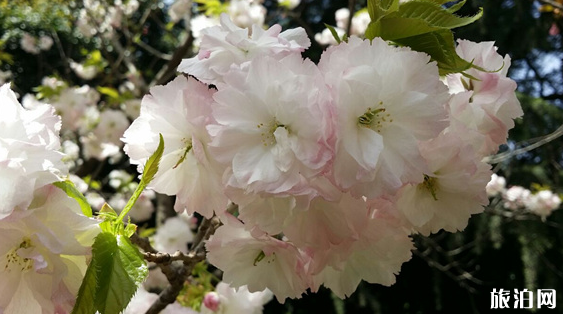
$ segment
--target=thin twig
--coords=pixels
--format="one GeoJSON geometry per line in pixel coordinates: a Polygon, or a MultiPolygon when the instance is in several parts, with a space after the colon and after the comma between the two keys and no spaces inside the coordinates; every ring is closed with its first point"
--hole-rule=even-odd
{"type": "Polygon", "coordinates": [[[172,77],[176,74],[176,70],[178,66],[189,50],[192,46],[194,39],[190,31],[188,35],[182,46],[177,49],[172,56],[170,60],[157,74],[154,80],[150,84],[150,86],[159,85],[163,85],[172,77]]]}
{"type": "Polygon", "coordinates": [[[563,124],[558,129],[551,133],[545,136],[540,140],[535,143],[529,145],[521,148],[510,151],[504,152],[496,155],[490,156],[484,158],[484,162],[492,164],[495,164],[511,158],[518,155],[525,153],[539,147],[552,141],[562,136],[563,134],[563,124]]]}
{"type": "Polygon", "coordinates": [[[51,32],[62,60],[63,60],[64,67],[65,69],[65,73],[67,77],[70,75],[71,71],[70,65],[63,48],[62,44],[58,35],[54,28],[51,32]]]}
{"type": "Polygon", "coordinates": [[[352,20],[353,16],[355,13],[355,0],[350,0],[348,1],[349,17],[346,32],[347,36],[350,37],[351,33],[352,20]]]}

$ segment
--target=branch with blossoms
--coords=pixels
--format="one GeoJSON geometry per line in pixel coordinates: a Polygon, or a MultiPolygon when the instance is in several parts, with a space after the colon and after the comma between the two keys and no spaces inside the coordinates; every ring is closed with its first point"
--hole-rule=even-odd
{"type": "Polygon", "coordinates": [[[493,199],[490,208],[503,216],[518,219],[519,216],[531,214],[541,217],[541,220],[545,222],[547,217],[555,210],[559,208],[562,202],[561,197],[548,189],[540,187],[535,193],[524,187],[515,185],[508,188],[506,186],[506,178],[493,174],[491,180],[486,186],[488,196],[493,199]]]}

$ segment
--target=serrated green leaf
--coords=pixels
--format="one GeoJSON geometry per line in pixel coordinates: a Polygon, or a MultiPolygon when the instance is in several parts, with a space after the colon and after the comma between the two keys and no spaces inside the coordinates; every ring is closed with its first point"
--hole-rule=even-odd
{"type": "Polygon", "coordinates": [[[77,299],[71,314],[92,314],[96,313],[95,298],[96,289],[97,285],[97,274],[96,259],[94,256],[88,267],[78,292],[77,299]]]}
{"type": "Polygon", "coordinates": [[[54,185],[62,190],[70,197],[77,201],[81,209],[83,214],[88,217],[92,217],[92,211],[91,207],[88,202],[84,196],[81,192],[77,190],[73,182],[69,180],[54,182],[53,185],[54,185]]]}
{"type": "Polygon", "coordinates": [[[446,9],[439,5],[431,2],[410,1],[401,5],[396,15],[405,18],[422,20],[430,26],[440,28],[451,29],[467,25],[472,23],[479,19],[483,13],[482,7],[479,12],[473,16],[467,17],[463,17],[453,14],[446,9]]]}
{"type": "Polygon", "coordinates": [[[436,61],[441,75],[445,75],[451,73],[458,73],[471,68],[472,64],[458,56],[455,50],[455,44],[453,34],[448,30],[441,30],[434,32],[400,39],[395,41],[399,44],[411,47],[414,51],[424,52],[431,56],[432,60],[436,61]]]}
{"type": "Polygon", "coordinates": [[[337,44],[340,44],[341,42],[341,40],[335,29],[335,28],[328,24],[324,23],[325,27],[327,27],[331,33],[334,39],[336,40],[337,44]]]}
{"type": "Polygon", "coordinates": [[[447,8],[447,11],[451,13],[454,13],[461,9],[466,3],[466,0],[461,0],[463,1],[460,1],[447,8]]]}
{"type": "MultiPolygon", "coordinates": [[[[379,21],[378,24],[379,28],[377,32],[376,31],[377,37],[381,37],[385,40],[395,40],[403,38],[410,37],[439,30],[440,28],[431,26],[423,20],[417,19],[412,19],[400,17],[390,17],[379,21]]],[[[367,26],[369,30],[371,24],[367,26]]]]}
{"type": "Polygon", "coordinates": [[[164,151],[164,141],[162,135],[163,134],[159,134],[159,144],[156,150],[147,161],[145,165],[142,177],[140,182],[133,194],[118,217],[118,221],[122,221],[123,219],[128,213],[130,211],[145,188],[152,180],[158,171],[160,162],[164,151]]]}
{"type": "Polygon", "coordinates": [[[379,7],[389,13],[396,11],[399,7],[400,4],[400,0],[379,0],[379,7]]]}
{"type": "Polygon", "coordinates": [[[378,1],[368,2],[373,4],[367,7],[371,17],[371,21],[366,31],[366,38],[371,39],[378,37],[392,41],[424,34],[446,29],[451,29],[467,25],[474,22],[482,16],[482,8],[478,13],[473,16],[467,17],[461,17],[452,13],[456,11],[465,3],[465,0],[455,4],[449,9],[442,7],[439,2],[429,1],[410,1],[402,4],[396,8],[394,3],[390,3],[389,2],[378,1]],[[390,5],[389,10],[381,7],[385,5],[390,5]]]}
{"type": "Polygon", "coordinates": [[[399,9],[399,0],[368,0],[368,4],[367,9],[370,16],[372,22],[378,21],[387,15],[396,11],[399,9]]]}
{"type": "Polygon", "coordinates": [[[125,235],[115,235],[105,232],[99,234],[96,238],[93,248],[94,255],[96,259],[98,283],[95,296],[95,302],[97,310],[102,314],[118,314],[125,308],[140,285],[145,279],[148,273],[148,268],[142,256],[138,250],[125,235]]]}
{"type": "Polygon", "coordinates": [[[158,171],[160,162],[160,160],[162,157],[164,149],[164,141],[162,135],[163,134],[159,134],[159,144],[156,150],[147,161],[145,165],[141,181],[145,184],[150,183],[158,171]]]}

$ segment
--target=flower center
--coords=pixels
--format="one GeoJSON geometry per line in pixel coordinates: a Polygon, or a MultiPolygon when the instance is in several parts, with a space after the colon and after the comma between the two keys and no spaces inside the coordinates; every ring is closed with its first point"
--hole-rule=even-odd
{"type": "Polygon", "coordinates": [[[358,118],[358,122],[359,126],[369,128],[377,132],[377,133],[381,133],[381,131],[385,123],[390,123],[394,120],[390,118],[390,114],[386,113],[386,109],[383,105],[383,103],[381,100],[377,105],[375,109],[372,109],[370,106],[367,110],[363,115],[358,118]]]}
{"type": "Polygon", "coordinates": [[[183,142],[185,147],[182,154],[181,154],[179,159],[178,161],[173,168],[174,169],[176,169],[185,159],[187,155],[192,148],[193,147],[191,138],[183,138],[182,141],[183,142]]]}
{"type": "Polygon", "coordinates": [[[30,270],[33,268],[33,260],[28,258],[22,258],[18,253],[18,249],[26,249],[32,247],[31,240],[25,236],[19,246],[14,248],[7,253],[5,257],[5,264],[3,268],[5,272],[10,272],[13,270],[18,270],[22,272],[30,270]]]}
{"type": "Polygon", "coordinates": [[[276,257],[275,252],[270,255],[271,256],[266,256],[264,251],[260,251],[260,252],[254,261],[253,266],[257,266],[258,263],[265,259],[265,262],[269,264],[274,261],[276,257]]]}
{"type": "Polygon", "coordinates": [[[437,201],[438,199],[436,194],[437,188],[437,178],[435,177],[431,177],[427,175],[424,175],[424,180],[418,187],[420,188],[427,189],[430,193],[432,195],[433,199],[437,201]]]}
{"type": "Polygon", "coordinates": [[[278,128],[284,128],[289,131],[288,127],[286,125],[282,124],[275,118],[270,122],[271,123],[265,125],[264,123],[257,124],[257,128],[261,130],[261,135],[262,139],[261,141],[264,146],[267,147],[271,145],[275,145],[276,143],[276,139],[274,133],[278,128]]]}

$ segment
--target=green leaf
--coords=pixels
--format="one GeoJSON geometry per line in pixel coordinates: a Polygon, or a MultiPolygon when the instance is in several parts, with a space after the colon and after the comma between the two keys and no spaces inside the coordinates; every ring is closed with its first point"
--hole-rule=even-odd
{"type": "Polygon", "coordinates": [[[59,181],[52,184],[64,191],[68,196],[76,200],[81,208],[83,214],[88,217],[92,217],[92,211],[91,207],[82,193],[78,191],[72,181],[68,180],[63,181],[59,181]]]}
{"type": "Polygon", "coordinates": [[[96,258],[93,257],[88,267],[84,278],[79,289],[77,299],[71,314],[93,314],[96,312],[95,299],[95,295],[97,284],[97,275],[96,258]]]}
{"type": "Polygon", "coordinates": [[[424,21],[431,26],[450,29],[467,25],[472,23],[479,19],[483,13],[482,7],[477,14],[471,17],[461,17],[451,13],[446,9],[437,4],[429,2],[414,1],[410,1],[401,5],[397,13],[401,17],[406,18],[419,19],[424,21]]]}
{"type": "Polygon", "coordinates": [[[342,43],[341,42],[341,40],[335,29],[335,28],[328,24],[324,23],[325,27],[327,27],[338,44],[342,43]]]}
{"type": "Polygon", "coordinates": [[[97,87],[97,89],[100,93],[109,97],[110,99],[117,100],[119,99],[119,91],[114,88],[108,87],[104,87],[101,86],[97,87]]]}
{"type": "Polygon", "coordinates": [[[370,16],[372,22],[378,21],[387,15],[396,11],[399,9],[399,0],[368,0],[368,4],[367,9],[370,16]]]}
{"type": "Polygon", "coordinates": [[[442,30],[434,32],[400,39],[395,41],[399,44],[410,47],[414,50],[421,52],[424,52],[431,56],[432,60],[436,61],[441,75],[452,73],[456,73],[464,71],[472,67],[472,64],[458,56],[455,50],[455,44],[453,34],[448,30],[442,30]]]}
{"type": "Polygon", "coordinates": [[[461,0],[463,1],[458,2],[447,8],[447,11],[451,13],[454,13],[461,9],[465,4],[466,2],[466,0],[461,0]]]}
{"type": "Polygon", "coordinates": [[[365,38],[371,40],[372,40],[376,37],[381,37],[381,21],[373,21],[369,23],[367,28],[365,32],[365,38]]]}
{"type": "Polygon", "coordinates": [[[147,185],[151,182],[158,171],[160,162],[164,151],[164,141],[162,135],[163,134],[159,134],[159,144],[156,150],[146,162],[141,180],[130,199],[128,201],[118,218],[118,221],[122,221],[124,217],[128,214],[147,185]]]}
{"type": "Polygon", "coordinates": [[[145,279],[148,273],[148,268],[143,259],[142,255],[126,236],[119,235],[103,232],[97,236],[93,246],[93,252],[94,256],[93,260],[96,264],[98,284],[95,295],[95,302],[97,310],[102,314],[118,314],[126,307],[139,286],[145,279]]]}
{"type": "Polygon", "coordinates": [[[61,91],[65,88],[66,88],[66,84],[61,85],[63,86],[56,86],[54,89],[49,86],[44,85],[38,86],[32,89],[36,94],[37,99],[50,98],[59,95],[61,91]]]}
{"type": "Polygon", "coordinates": [[[482,16],[482,9],[475,15],[471,17],[461,17],[451,13],[446,9],[433,3],[416,1],[411,1],[402,5],[397,12],[380,20],[381,25],[380,28],[379,36],[386,40],[394,40],[423,34],[441,30],[455,28],[467,25],[474,22],[482,16]]]}
{"type": "Polygon", "coordinates": [[[83,66],[99,66],[103,68],[104,67],[106,62],[105,61],[102,56],[101,52],[99,50],[95,50],[88,54],[87,59],[83,62],[83,66]]]}
{"type": "Polygon", "coordinates": [[[164,149],[164,141],[162,135],[163,134],[159,134],[159,144],[155,152],[151,156],[145,165],[141,182],[144,182],[145,185],[151,182],[154,177],[158,171],[159,167],[160,160],[162,157],[164,149]]]}
{"type": "Polygon", "coordinates": [[[103,223],[102,221],[99,225],[103,233],[104,232],[109,232],[115,234],[115,230],[114,225],[117,220],[118,216],[114,209],[107,203],[104,203],[97,216],[103,218],[103,223]]]}
{"type": "Polygon", "coordinates": [[[11,54],[1,51],[0,52],[0,64],[2,64],[2,62],[5,62],[9,64],[13,64],[14,63],[13,56],[11,54]]]}

